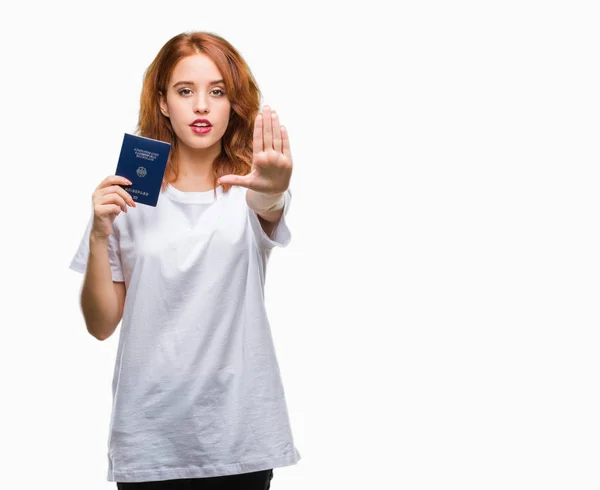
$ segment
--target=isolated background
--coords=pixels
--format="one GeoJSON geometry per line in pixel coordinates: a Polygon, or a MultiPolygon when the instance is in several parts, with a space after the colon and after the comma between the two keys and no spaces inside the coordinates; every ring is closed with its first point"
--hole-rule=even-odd
{"type": "Polygon", "coordinates": [[[111,381],[119,333],[102,343],[88,335],[78,306],[82,275],[68,269],[89,218],[92,191],[104,177],[114,173],[124,132],[135,130],[143,72],[166,41],[182,31],[206,30],[226,37],[247,60],[269,105],[276,109],[289,132],[294,165],[291,187],[294,195],[288,218],[293,242],[272,254],[267,277],[266,300],[288,402],[295,442],[303,458],[298,465],[274,470],[273,490],[369,488],[420,490],[596,489],[600,486],[599,357],[600,234],[598,224],[599,45],[599,17],[594,1],[527,1],[481,2],[399,2],[128,2],[117,3],[56,2],[3,6],[0,18],[2,77],[1,308],[2,436],[4,451],[3,488],[116,489],[107,479],[106,445],[111,404],[111,381]]]}

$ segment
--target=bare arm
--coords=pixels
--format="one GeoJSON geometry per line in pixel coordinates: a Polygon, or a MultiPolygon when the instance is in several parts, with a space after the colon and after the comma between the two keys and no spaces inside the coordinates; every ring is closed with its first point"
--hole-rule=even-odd
{"type": "Polygon", "coordinates": [[[98,238],[92,233],[90,237],[90,250],[85,277],[81,293],[81,306],[88,332],[99,340],[105,340],[113,334],[122,318],[126,292],[124,282],[113,282],[108,253],[108,238],[98,238]]]}
{"type": "Polygon", "coordinates": [[[248,189],[246,196],[247,205],[254,210],[258,216],[261,226],[267,235],[267,236],[271,237],[273,231],[277,225],[283,213],[283,208],[284,204],[283,193],[270,196],[248,189]]]}

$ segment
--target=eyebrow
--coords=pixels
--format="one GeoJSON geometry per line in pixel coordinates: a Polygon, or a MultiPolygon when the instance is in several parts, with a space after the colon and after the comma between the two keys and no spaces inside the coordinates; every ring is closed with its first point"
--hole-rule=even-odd
{"type": "MultiPolygon", "coordinates": [[[[177,87],[179,85],[194,85],[196,84],[192,81],[179,81],[173,85],[173,88],[177,87]]],[[[220,79],[222,80],[218,80],[209,82],[209,85],[213,85],[217,84],[224,83],[224,80],[220,79]]]]}

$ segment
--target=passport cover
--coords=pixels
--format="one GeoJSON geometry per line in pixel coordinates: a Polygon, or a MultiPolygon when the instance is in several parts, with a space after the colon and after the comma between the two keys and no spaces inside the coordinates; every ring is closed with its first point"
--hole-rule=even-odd
{"type": "Polygon", "coordinates": [[[127,178],[133,185],[119,185],[130,194],[135,202],[153,206],[157,205],[163,178],[165,173],[167,162],[171,147],[170,143],[136,135],[125,133],[115,174],[127,178]]]}

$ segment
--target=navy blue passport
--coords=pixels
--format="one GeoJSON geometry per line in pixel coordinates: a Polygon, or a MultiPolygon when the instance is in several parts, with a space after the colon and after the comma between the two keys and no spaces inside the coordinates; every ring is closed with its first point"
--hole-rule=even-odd
{"type": "Polygon", "coordinates": [[[122,176],[132,182],[131,186],[121,185],[132,197],[135,202],[153,206],[157,204],[171,146],[169,143],[136,135],[125,133],[115,175],[122,176]]]}

